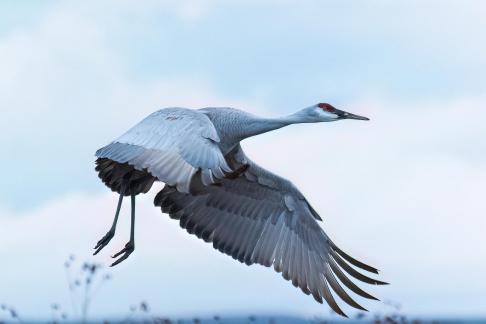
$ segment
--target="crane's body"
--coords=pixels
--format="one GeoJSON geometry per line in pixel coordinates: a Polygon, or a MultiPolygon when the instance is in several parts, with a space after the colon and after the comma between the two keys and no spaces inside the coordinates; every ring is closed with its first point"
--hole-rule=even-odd
{"type": "Polygon", "coordinates": [[[263,118],[232,108],[206,108],[195,110],[184,108],[166,108],[153,113],[108,145],[97,151],[97,170],[103,182],[120,196],[112,228],[97,244],[95,254],[105,247],[114,235],[123,196],[131,196],[132,208],[132,224],[130,240],[122,251],[118,252],[114,257],[122,256],[113,265],[125,260],[134,249],[135,196],[139,194],[148,192],[155,181],[163,181],[166,185],[156,196],[154,203],[171,217],[180,221],[180,226],[207,242],[212,242],[214,248],[248,265],[256,263],[268,266],[272,266],[288,280],[321,303],[325,300],[338,313],[345,316],[333,298],[329,287],[344,301],[355,308],[362,309],[344,290],[336,279],[358,295],[375,300],[346,277],[345,272],[359,280],[373,284],[385,284],[380,281],[364,276],[348,264],[378,274],[376,269],[358,261],[346,254],[333,243],[317,223],[321,218],[297,188],[290,182],[258,166],[247,157],[240,146],[243,139],[293,124],[335,121],[341,119],[369,119],[338,110],[328,104],[321,103],[304,109],[289,116],[278,118],[263,118]]]}

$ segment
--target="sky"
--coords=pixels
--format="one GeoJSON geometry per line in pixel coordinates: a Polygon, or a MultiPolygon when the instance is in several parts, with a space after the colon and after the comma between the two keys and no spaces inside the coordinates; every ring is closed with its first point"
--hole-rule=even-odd
{"type": "MultiPolygon", "coordinates": [[[[392,284],[385,287],[366,287],[381,299],[402,303],[404,313],[419,316],[486,316],[486,284],[482,275],[486,270],[486,207],[483,200],[486,187],[486,36],[486,4],[481,1],[139,1],[93,1],[73,2],[51,1],[1,1],[0,6],[0,133],[2,184],[0,188],[0,301],[13,305],[27,317],[48,317],[52,301],[69,307],[62,263],[72,253],[82,259],[109,264],[109,255],[122,247],[128,238],[128,203],[122,210],[121,225],[113,242],[97,257],[90,257],[91,249],[109,228],[118,198],[100,183],[94,171],[94,152],[153,111],[168,106],[200,107],[230,106],[264,116],[282,116],[319,102],[328,102],[341,109],[371,118],[370,122],[346,121],[312,125],[296,125],[244,141],[243,148],[254,161],[294,182],[324,219],[323,228],[346,252],[381,269],[379,278],[392,284]]],[[[127,261],[110,271],[114,279],[97,294],[91,313],[97,316],[115,316],[140,299],[150,302],[153,312],[170,315],[229,313],[286,313],[307,316],[328,316],[328,308],[301,293],[268,268],[243,266],[178,228],[178,224],[151,204],[160,186],[138,200],[137,248],[127,261]]],[[[381,303],[361,301],[371,312],[384,312],[388,309],[381,303]]]]}

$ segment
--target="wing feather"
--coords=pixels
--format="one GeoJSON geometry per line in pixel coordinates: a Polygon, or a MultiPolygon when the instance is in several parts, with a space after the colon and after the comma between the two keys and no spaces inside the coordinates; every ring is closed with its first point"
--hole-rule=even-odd
{"type": "Polygon", "coordinates": [[[163,182],[176,187],[179,191],[188,192],[191,180],[198,170],[201,170],[202,182],[206,185],[214,183],[216,178],[224,178],[224,173],[231,171],[218,145],[220,139],[214,126],[206,115],[198,111],[184,108],[165,108],[150,115],[114,141],[96,152],[96,156],[100,158],[108,158],[120,163],[127,163],[134,166],[138,170],[146,170],[163,182]]]}
{"type": "Polygon", "coordinates": [[[221,179],[219,186],[204,186],[204,179],[192,184],[190,193],[180,192],[170,186],[166,186],[156,197],[154,203],[175,218],[180,218],[180,226],[208,242],[212,242],[214,248],[236,259],[249,265],[256,263],[269,267],[273,266],[275,270],[306,294],[312,294],[315,300],[321,303],[325,300],[336,313],[346,316],[331,293],[331,288],[341,300],[355,308],[364,310],[343,288],[338,281],[358,295],[370,299],[377,299],[362,290],[347,277],[345,273],[363,282],[380,285],[386,283],[364,276],[350,265],[375,273],[376,269],[361,262],[346,254],[333,243],[317,223],[320,217],[303,196],[291,183],[259,167],[243,155],[241,148],[237,147],[227,159],[231,168],[237,170],[240,166],[238,161],[250,164],[244,174],[235,179],[221,179]]]}

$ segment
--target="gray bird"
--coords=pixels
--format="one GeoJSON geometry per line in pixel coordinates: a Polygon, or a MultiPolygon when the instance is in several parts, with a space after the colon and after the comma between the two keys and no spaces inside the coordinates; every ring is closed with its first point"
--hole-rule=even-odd
{"type": "Polygon", "coordinates": [[[207,242],[211,242],[214,248],[247,265],[257,263],[268,267],[272,266],[287,280],[320,303],[325,300],[336,313],[346,316],[334,299],[331,290],[349,305],[361,310],[366,310],[353,300],[343,288],[341,283],[355,293],[369,299],[377,299],[361,289],[349,279],[347,275],[369,284],[381,285],[387,283],[365,276],[355,269],[359,268],[377,274],[378,270],[351,257],[336,246],[317,223],[322,220],[302,194],[291,182],[264,169],[253,162],[243,152],[240,143],[244,139],[293,124],[327,122],[345,119],[368,120],[370,119],[339,110],[327,103],[319,103],[285,117],[277,118],[263,118],[232,108],[207,108],[196,110],[184,108],[167,108],[154,112],[111,143],[97,151],[96,170],[104,184],[120,195],[111,230],[96,244],[94,255],[100,252],[113,238],[124,195],[131,197],[131,230],[129,243],[112,258],[118,258],[112,266],[126,259],[134,250],[135,197],[139,194],[148,192],[155,181],[165,182],[165,186],[155,197],[154,204],[174,219],[179,220],[181,227],[207,242]]]}

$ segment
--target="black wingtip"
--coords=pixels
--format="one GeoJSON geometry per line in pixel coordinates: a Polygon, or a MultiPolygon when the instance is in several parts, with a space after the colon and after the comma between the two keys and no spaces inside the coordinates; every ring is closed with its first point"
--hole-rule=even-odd
{"type": "Polygon", "coordinates": [[[332,250],[331,249],[330,254],[340,267],[350,275],[355,278],[361,281],[369,284],[380,285],[384,284],[383,282],[366,276],[362,274],[356,270],[348,264],[344,260],[336,251],[332,250]]]}
{"type": "Polygon", "coordinates": [[[345,302],[349,305],[355,308],[360,310],[367,311],[367,310],[350,297],[347,292],[343,289],[336,279],[330,267],[329,266],[329,270],[325,275],[325,277],[329,285],[338,296],[345,302]]]}
{"type": "Polygon", "coordinates": [[[340,313],[336,313],[346,318],[349,318],[349,316],[343,312],[341,311],[340,313]]]}
{"type": "Polygon", "coordinates": [[[330,305],[329,305],[334,313],[335,313],[345,318],[349,318],[349,316],[345,313],[336,305],[336,307],[334,307],[330,305]]]}
{"type": "Polygon", "coordinates": [[[343,258],[353,265],[364,270],[377,274],[379,274],[379,270],[364,263],[355,259],[343,251],[332,242],[330,242],[332,249],[336,252],[343,258]]]}
{"type": "Polygon", "coordinates": [[[333,272],[343,284],[356,294],[362,297],[372,300],[379,300],[379,299],[371,295],[360,288],[348,278],[346,276],[343,272],[338,266],[332,258],[329,260],[329,264],[333,272]]]}

